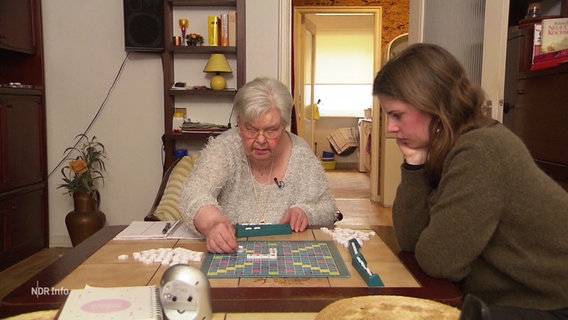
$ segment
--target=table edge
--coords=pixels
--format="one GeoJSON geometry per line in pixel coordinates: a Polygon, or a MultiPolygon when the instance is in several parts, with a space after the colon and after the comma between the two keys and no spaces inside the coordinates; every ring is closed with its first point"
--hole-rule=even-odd
{"type": "MultiPolygon", "coordinates": [[[[393,228],[389,226],[373,226],[372,228],[396,255],[403,264],[422,286],[418,288],[369,287],[365,288],[337,287],[329,288],[319,288],[316,296],[310,288],[280,287],[246,288],[212,288],[212,307],[215,312],[265,312],[268,306],[274,312],[306,312],[306,305],[311,310],[318,311],[330,303],[339,299],[357,296],[379,294],[404,295],[434,300],[456,307],[461,306],[463,296],[459,289],[449,280],[433,278],[425,274],[419,266],[411,252],[401,252],[395,240],[393,228]],[[269,299],[275,296],[279,299],[269,299]],[[297,302],[301,299],[302,303],[297,302]]],[[[105,227],[69,251],[47,267],[2,298],[0,306],[0,318],[24,312],[60,308],[65,301],[67,296],[63,294],[57,295],[33,296],[30,288],[38,286],[51,288],[125,228],[123,225],[105,227]]]]}

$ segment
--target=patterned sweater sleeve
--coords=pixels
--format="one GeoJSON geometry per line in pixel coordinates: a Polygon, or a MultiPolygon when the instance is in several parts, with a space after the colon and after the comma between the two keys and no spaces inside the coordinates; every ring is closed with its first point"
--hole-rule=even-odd
{"type": "Polygon", "coordinates": [[[238,150],[238,146],[231,142],[230,133],[227,131],[228,137],[223,135],[209,141],[203,150],[202,150],[193,170],[191,171],[182,188],[180,200],[180,212],[183,220],[190,229],[197,232],[193,222],[198,209],[206,205],[212,205],[220,208],[217,198],[223,187],[231,175],[230,170],[234,167],[231,163],[237,156],[238,150]]]}
{"type": "Polygon", "coordinates": [[[305,142],[295,135],[291,135],[295,149],[291,156],[290,163],[290,167],[287,174],[286,180],[290,181],[293,194],[294,203],[290,207],[297,207],[303,210],[307,214],[310,225],[332,225],[335,218],[335,213],[337,210],[334,198],[332,194],[323,168],[320,162],[305,142]]]}

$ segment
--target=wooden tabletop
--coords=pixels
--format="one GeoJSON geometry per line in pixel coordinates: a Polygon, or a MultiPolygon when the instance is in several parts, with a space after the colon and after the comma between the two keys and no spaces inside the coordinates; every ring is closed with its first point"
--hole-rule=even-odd
{"type": "MultiPolygon", "coordinates": [[[[462,297],[461,292],[449,281],[429,277],[423,273],[410,253],[399,252],[391,227],[371,227],[378,235],[364,242],[360,250],[372,271],[379,274],[384,283],[384,287],[369,287],[351,264],[351,256],[348,249],[336,244],[350,274],[349,278],[248,278],[210,279],[213,311],[219,313],[232,312],[317,312],[330,303],[343,298],[375,294],[403,295],[436,300],[454,306],[460,306],[462,297]]],[[[152,285],[158,286],[167,265],[140,263],[132,258],[132,253],[149,249],[181,247],[195,251],[205,252],[205,242],[201,240],[111,240],[125,226],[111,226],[104,228],[96,234],[68,252],[61,258],[5,297],[0,308],[0,316],[45,309],[57,309],[62,305],[69,290],[82,288],[86,285],[106,287],[152,285]],[[128,260],[119,260],[118,255],[130,255],[128,260]]],[[[250,240],[332,240],[330,236],[318,229],[310,229],[302,233],[265,237],[255,237],[250,240]]],[[[191,262],[198,268],[202,262],[191,262]]]]}

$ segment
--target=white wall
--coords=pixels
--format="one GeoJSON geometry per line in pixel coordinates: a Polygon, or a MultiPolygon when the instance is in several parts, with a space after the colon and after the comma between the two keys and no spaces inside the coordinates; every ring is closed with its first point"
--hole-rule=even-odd
{"type": "MultiPolygon", "coordinates": [[[[49,178],[49,204],[50,246],[71,246],[64,222],[65,216],[72,208],[71,196],[63,195],[63,189],[55,189],[61,181],[60,169],[56,168],[63,155],[63,150],[74,143],[74,137],[85,130],[103,102],[125,57],[122,1],[97,1],[96,5],[86,0],[42,0],[45,62],[48,157],[48,171],[55,170],[49,178]]],[[[127,224],[134,220],[141,220],[148,213],[161,179],[161,136],[163,132],[162,66],[159,54],[132,53],[127,60],[123,71],[93,127],[89,135],[95,135],[105,145],[108,155],[104,186],[100,189],[102,198],[101,210],[106,213],[108,224],[127,224]]],[[[278,42],[278,20],[280,4],[276,1],[247,0],[247,80],[262,75],[278,78],[279,63],[278,42]]]]}
{"type": "Polygon", "coordinates": [[[247,53],[246,58],[246,76],[248,81],[260,76],[267,76],[279,79],[279,67],[280,63],[279,27],[280,19],[285,13],[280,12],[280,1],[252,0],[246,0],[247,17],[246,36],[247,53]]]}

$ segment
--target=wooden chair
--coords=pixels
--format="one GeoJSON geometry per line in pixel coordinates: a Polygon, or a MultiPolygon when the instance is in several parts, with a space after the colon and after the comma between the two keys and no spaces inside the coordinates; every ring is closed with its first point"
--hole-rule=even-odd
{"type": "Polygon", "coordinates": [[[164,172],[162,180],[154,201],[151,208],[143,220],[147,221],[159,221],[160,219],[154,215],[159,205],[170,177],[171,173],[176,165],[177,165],[182,158],[177,158],[168,169],[164,172]]]}

